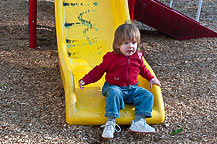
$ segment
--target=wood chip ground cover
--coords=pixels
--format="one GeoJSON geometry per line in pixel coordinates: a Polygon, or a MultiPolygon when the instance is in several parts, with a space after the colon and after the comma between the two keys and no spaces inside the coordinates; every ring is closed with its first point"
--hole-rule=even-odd
{"type": "MultiPolygon", "coordinates": [[[[162,92],[165,104],[166,119],[164,123],[159,125],[152,125],[156,128],[157,133],[149,135],[133,133],[128,130],[128,126],[121,126],[123,132],[115,134],[115,139],[107,140],[101,138],[102,129],[98,126],[81,126],[67,125],[65,121],[64,98],[64,92],[60,74],[56,41],[54,11],[54,0],[38,0],[38,8],[37,49],[28,49],[28,1],[24,0],[1,0],[0,3],[0,101],[0,143],[119,143],[205,143],[217,143],[217,110],[216,106],[217,102],[217,38],[204,38],[181,41],[175,40],[163,34],[149,28],[136,21],[135,22],[142,32],[142,43],[145,47],[144,54],[145,58],[152,67],[162,84],[162,92]],[[183,130],[173,135],[172,133],[179,129],[183,130]]],[[[201,24],[217,32],[217,0],[204,0],[200,20],[201,24]]],[[[198,0],[184,1],[174,1],[173,8],[192,18],[196,15],[198,0]]],[[[168,5],[170,0],[159,0],[168,5]]]]}

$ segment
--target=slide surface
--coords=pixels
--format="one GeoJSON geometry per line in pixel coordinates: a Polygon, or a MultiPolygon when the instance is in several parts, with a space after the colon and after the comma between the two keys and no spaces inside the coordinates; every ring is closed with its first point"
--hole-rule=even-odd
{"type": "MultiPolygon", "coordinates": [[[[104,54],[109,51],[112,51],[112,42],[115,29],[126,20],[130,20],[127,0],[57,0],[55,3],[55,12],[57,36],[58,51],[61,73],[65,94],[65,105],[66,121],[68,124],[85,125],[98,125],[105,124],[106,120],[104,113],[105,99],[101,93],[101,89],[105,81],[104,77],[96,83],[87,85],[83,91],[79,90],[78,81],[96,65],[100,63],[104,54]]],[[[165,116],[163,100],[160,87],[156,85],[154,85],[152,90],[149,89],[150,85],[148,81],[140,77],[139,78],[139,85],[151,91],[155,98],[152,115],[154,116],[146,121],[150,124],[159,124],[163,122],[165,116]]],[[[130,124],[134,117],[134,106],[126,105],[125,109],[120,111],[120,118],[117,118],[117,123],[122,125],[126,124],[130,124]]],[[[154,76],[155,75],[151,68],[144,59],[144,63],[154,76]]]]}

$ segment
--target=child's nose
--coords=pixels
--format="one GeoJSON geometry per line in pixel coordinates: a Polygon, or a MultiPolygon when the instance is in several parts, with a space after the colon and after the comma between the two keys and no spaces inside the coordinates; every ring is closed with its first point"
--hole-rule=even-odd
{"type": "Polygon", "coordinates": [[[133,45],[133,43],[131,42],[129,42],[129,46],[132,47],[133,45]]]}
{"type": "Polygon", "coordinates": [[[129,42],[128,45],[131,46],[134,44],[131,42],[129,42]]]}

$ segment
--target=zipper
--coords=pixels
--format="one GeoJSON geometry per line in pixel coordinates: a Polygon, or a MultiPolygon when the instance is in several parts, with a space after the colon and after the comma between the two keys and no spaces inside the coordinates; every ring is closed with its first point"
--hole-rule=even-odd
{"type": "Polygon", "coordinates": [[[128,69],[127,72],[128,72],[127,75],[127,87],[129,84],[129,79],[130,67],[130,59],[128,55],[127,60],[128,63],[127,68],[128,69]]]}

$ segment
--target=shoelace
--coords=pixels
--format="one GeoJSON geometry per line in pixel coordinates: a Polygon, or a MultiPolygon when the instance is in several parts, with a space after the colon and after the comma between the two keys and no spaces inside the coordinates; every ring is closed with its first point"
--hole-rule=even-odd
{"type": "Polygon", "coordinates": [[[116,132],[121,132],[121,129],[119,125],[115,123],[116,124],[106,124],[101,126],[102,128],[107,127],[111,127],[109,126],[113,127],[116,132]],[[116,129],[117,126],[118,129],[116,129]]]}
{"type": "Polygon", "coordinates": [[[139,124],[138,122],[139,125],[145,127],[146,125],[146,120],[144,119],[140,119],[139,123],[140,122],[139,124]]]}

